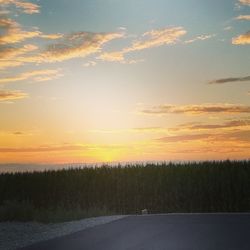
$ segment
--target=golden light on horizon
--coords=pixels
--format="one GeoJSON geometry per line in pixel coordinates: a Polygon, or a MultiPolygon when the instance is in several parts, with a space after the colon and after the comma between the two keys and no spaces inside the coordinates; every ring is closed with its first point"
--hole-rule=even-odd
{"type": "Polygon", "coordinates": [[[243,10],[249,7],[241,1],[226,2],[217,6],[214,2],[200,1],[196,11],[189,4],[170,1],[144,2],[144,12],[140,11],[141,5],[136,2],[103,2],[93,3],[101,12],[94,16],[92,5],[87,1],[57,2],[40,2],[23,5],[16,1],[2,0],[0,12],[0,26],[1,32],[0,43],[0,163],[48,163],[142,161],[221,159],[249,159],[250,140],[249,63],[249,32],[247,28],[248,16],[243,10]],[[195,23],[185,18],[187,14],[194,17],[195,23]],[[242,7],[237,10],[233,7],[236,3],[242,7]],[[227,20],[232,20],[230,26],[225,24],[227,20]],[[88,18],[91,12],[95,18],[88,18]],[[65,15],[70,17],[65,23],[65,15]],[[109,10],[107,16],[105,10],[109,10]]]}

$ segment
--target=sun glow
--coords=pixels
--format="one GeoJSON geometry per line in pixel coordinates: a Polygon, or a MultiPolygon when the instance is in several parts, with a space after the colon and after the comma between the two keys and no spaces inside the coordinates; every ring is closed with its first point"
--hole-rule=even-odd
{"type": "Polygon", "coordinates": [[[249,59],[249,32],[246,27],[249,18],[246,11],[249,5],[247,0],[224,1],[220,2],[202,0],[195,4],[195,10],[188,0],[183,2],[159,0],[143,2],[143,12],[140,1],[63,1],[58,0],[30,2],[0,0],[0,31],[0,102],[0,163],[68,163],[80,162],[89,163],[123,161],[179,160],[240,159],[249,157],[250,144],[249,59]],[[241,6],[236,12],[234,5],[241,6]],[[230,20],[230,26],[224,26],[230,20]],[[65,16],[69,17],[65,22],[65,16]]]}

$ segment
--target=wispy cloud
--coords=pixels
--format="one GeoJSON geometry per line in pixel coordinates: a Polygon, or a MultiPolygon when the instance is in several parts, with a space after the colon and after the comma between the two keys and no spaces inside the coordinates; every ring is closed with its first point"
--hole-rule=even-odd
{"type": "Polygon", "coordinates": [[[221,142],[232,143],[249,143],[250,141],[250,135],[249,130],[241,130],[239,131],[232,131],[221,133],[215,133],[191,134],[175,135],[171,136],[167,136],[156,139],[156,141],[162,142],[165,143],[178,143],[176,142],[182,143],[198,141],[206,142],[210,142],[214,143],[218,142],[223,143],[221,142]]]}
{"type": "Polygon", "coordinates": [[[250,15],[241,15],[235,18],[237,20],[250,20],[250,15]]]}
{"type": "Polygon", "coordinates": [[[0,84],[4,84],[14,82],[21,81],[29,79],[31,79],[34,81],[45,81],[54,79],[58,78],[62,76],[62,74],[60,71],[60,69],[47,69],[45,70],[38,70],[26,72],[20,74],[15,76],[3,78],[0,78],[0,84]]]}
{"type": "Polygon", "coordinates": [[[22,132],[20,131],[16,131],[11,134],[13,135],[19,135],[17,136],[22,135],[26,135],[22,132]]]}
{"type": "Polygon", "coordinates": [[[103,45],[108,42],[115,39],[121,38],[125,35],[121,32],[115,33],[103,33],[81,32],[77,32],[64,37],[63,41],[48,46],[48,47],[45,51],[41,53],[38,60],[42,62],[58,62],[74,58],[85,57],[90,56],[88,55],[94,54],[101,51],[103,45]]]}
{"type": "Polygon", "coordinates": [[[41,31],[38,37],[51,40],[56,40],[63,37],[63,34],[58,33],[52,34],[43,34],[41,31]]]}
{"type": "Polygon", "coordinates": [[[138,132],[154,132],[165,131],[165,129],[161,127],[136,127],[138,128],[133,128],[133,131],[138,132]]]}
{"type": "Polygon", "coordinates": [[[29,147],[22,147],[18,148],[10,147],[0,147],[0,153],[30,153],[47,152],[64,151],[68,151],[83,150],[85,147],[81,145],[65,144],[61,145],[49,145],[45,146],[29,147]]]}
{"type": "Polygon", "coordinates": [[[10,5],[14,5],[23,12],[27,14],[39,13],[39,10],[40,6],[36,4],[30,2],[26,2],[19,0],[0,0],[0,4],[5,7],[8,7],[10,5]]]}
{"type": "Polygon", "coordinates": [[[10,47],[0,48],[0,59],[1,61],[6,60],[14,59],[18,56],[20,56],[27,53],[31,52],[38,49],[38,47],[34,45],[30,44],[28,44],[18,48],[12,47],[10,47]]]}
{"type": "Polygon", "coordinates": [[[0,27],[3,32],[3,33],[0,37],[0,45],[6,45],[13,44],[25,41],[27,39],[38,37],[46,39],[52,39],[52,40],[61,38],[63,34],[44,34],[36,28],[30,31],[26,31],[22,29],[21,25],[15,21],[9,18],[4,17],[0,17],[0,27]]]}
{"type": "Polygon", "coordinates": [[[18,48],[12,47],[0,47],[0,69],[2,69],[19,66],[24,64],[23,60],[24,56],[32,52],[37,50],[38,48],[37,46],[30,44],[28,44],[18,48]]]}
{"type": "Polygon", "coordinates": [[[120,51],[117,51],[113,52],[104,52],[97,58],[102,60],[104,61],[113,62],[124,62],[125,60],[124,56],[124,52],[120,51]]]}
{"type": "Polygon", "coordinates": [[[246,76],[242,77],[236,77],[222,78],[213,80],[208,83],[210,84],[222,84],[226,83],[239,82],[243,82],[250,81],[250,76],[246,76]]]}
{"type": "Polygon", "coordinates": [[[183,131],[193,131],[208,130],[235,129],[248,129],[250,126],[250,119],[238,119],[240,120],[235,120],[229,121],[219,124],[210,124],[194,123],[190,123],[182,124],[178,126],[171,128],[169,128],[169,131],[176,131],[174,132],[183,131]]]}
{"type": "Polygon", "coordinates": [[[182,135],[166,136],[158,139],[156,140],[162,142],[166,143],[181,142],[193,141],[202,140],[206,140],[212,137],[214,135],[208,134],[185,134],[187,135],[182,135]]]}
{"type": "Polygon", "coordinates": [[[0,45],[12,44],[23,41],[29,38],[33,38],[39,36],[40,34],[41,33],[37,30],[31,31],[23,31],[20,26],[17,22],[11,19],[7,18],[0,18],[0,27],[2,31],[3,29],[3,35],[0,36],[0,45]]]}
{"type": "MultiPolygon", "coordinates": [[[[28,62],[36,62],[35,55],[27,57],[28,53],[38,50],[37,46],[30,44],[22,44],[28,39],[39,38],[53,40],[61,38],[64,35],[60,34],[45,34],[35,27],[33,27],[29,30],[24,30],[20,24],[16,21],[8,17],[8,11],[6,14],[0,13],[0,28],[1,32],[0,39],[0,69],[4,69],[12,67],[16,67],[24,64],[28,62]]],[[[9,7],[9,5],[14,5],[25,13],[31,14],[39,12],[39,6],[32,3],[15,0],[0,0],[1,7],[9,7]]]]}
{"type": "Polygon", "coordinates": [[[223,29],[226,31],[232,30],[234,28],[231,26],[227,26],[223,29]]]}
{"type": "Polygon", "coordinates": [[[182,106],[170,105],[163,105],[155,106],[151,108],[142,110],[140,113],[144,114],[155,115],[176,114],[182,114],[199,115],[213,113],[229,114],[238,113],[250,113],[250,106],[243,105],[227,104],[205,104],[203,105],[186,105],[182,106]]]}
{"type": "Polygon", "coordinates": [[[237,45],[243,45],[250,44],[250,31],[247,32],[247,33],[240,35],[232,39],[232,44],[237,45]]]}
{"type": "Polygon", "coordinates": [[[19,130],[0,130],[0,136],[5,137],[9,137],[9,136],[13,137],[14,135],[14,137],[19,136],[23,136],[23,137],[27,136],[31,137],[30,136],[38,135],[38,131],[36,130],[23,130],[25,131],[19,130]]]}
{"type": "MultiPolygon", "coordinates": [[[[85,57],[102,51],[102,46],[111,40],[124,37],[124,32],[126,31],[120,29],[119,32],[100,33],[88,32],[76,32],[68,35],[58,34],[45,34],[35,27],[31,27],[29,30],[25,30],[18,22],[12,19],[8,14],[13,14],[13,10],[12,6],[14,6],[19,10],[27,14],[39,13],[39,5],[28,1],[14,0],[0,0],[1,7],[0,22],[1,35],[0,38],[0,52],[1,56],[0,61],[0,69],[5,69],[11,67],[15,67],[29,63],[44,63],[59,62],[74,58],[85,57]],[[34,50],[34,46],[22,45],[23,47],[18,48],[17,46],[24,43],[28,39],[32,39],[34,38],[39,38],[53,40],[59,40],[59,41],[49,45],[43,50],[42,49],[31,55],[26,55],[34,50]],[[15,48],[11,47],[15,44],[15,48]]],[[[45,78],[43,79],[39,78],[38,80],[45,80],[45,78]]],[[[91,63],[92,67],[93,63],[91,63]]]]}
{"type": "Polygon", "coordinates": [[[236,119],[224,122],[225,123],[205,123],[193,122],[181,124],[174,127],[142,127],[123,129],[101,130],[90,130],[89,132],[93,133],[110,134],[116,134],[137,133],[137,134],[144,133],[148,133],[152,134],[155,133],[162,133],[166,134],[181,133],[189,131],[216,131],[227,130],[238,129],[243,130],[250,129],[250,120],[249,118],[245,118],[243,119],[236,119]]]}
{"type": "Polygon", "coordinates": [[[88,132],[92,133],[107,134],[116,134],[133,133],[152,133],[167,132],[168,130],[167,128],[159,127],[139,127],[135,128],[113,129],[108,130],[100,129],[91,130],[88,132]]]}
{"type": "Polygon", "coordinates": [[[119,51],[107,52],[102,53],[98,58],[104,61],[119,62],[126,63],[130,63],[132,62],[125,59],[125,54],[133,52],[166,45],[176,44],[182,36],[186,34],[188,32],[182,27],[167,27],[160,29],[156,29],[146,32],[143,34],[137,39],[132,42],[131,46],[125,48],[119,51]]]}
{"type": "Polygon", "coordinates": [[[250,0],[239,0],[239,3],[243,5],[249,5],[250,7],[250,0]]]}
{"type": "MultiPolygon", "coordinates": [[[[60,34],[54,34],[46,35],[37,30],[38,31],[26,32],[12,32],[2,38],[2,45],[12,43],[30,38],[39,37],[47,39],[57,39],[61,38],[59,42],[54,44],[48,45],[46,49],[37,53],[33,55],[24,55],[35,49],[34,47],[16,48],[4,47],[0,48],[0,51],[5,57],[0,59],[0,69],[22,65],[26,63],[48,63],[59,62],[75,58],[83,58],[96,53],[101,52],[103,45],[111,40],[123,37],[124,33],[102,33],[80,32],[74,33],[70,35],[65,35],[65,37],[60,34]]],[[[1,37],[0,39],[0,46],[1,44],[1,37]]]]}
{"type": "Polygon", "coordinates": [[[85,67],[92,67],[96,65],[97,63],[94,61],[89,61],[85,63],[82,65],[85,67]]]}
{"type": "Polygon", "coordinates": [[[150,48],[154,47],[158,47],[164,45],[174,44],[179,41],[179,38],[187,33],[187,31],[182,27],[174,27],[172,28],[166,28],[155,30],[150,31],[145,33],[142,35],[142,39],[137,40],[133,42],[132,46],[126,49],[126,52],[136,51],[150,48]]]}
{"type": "Polygon", "coordinates": [[[79,144],[64,143],[60,144],[56,144],[40,145],[32,147],[0,147],[0,153],[34,153],[51,152],[72,151],[79,151],[83,152],[85,151],[106,150],[119,150],[129,148],[125,145],[117,144],[79,144]]]}
{"type": "Polygon", "coordinates": [[[212,35],[201,35],[189,40],[188,40],[183,43],[189,44],[187,43],[191,43],[201,40],[199,41],[203,41],[211,38],[217,36],[214,34],[210,34],[212,35]]]}
{"type": "Polygon", "coordinates": [[[20,91],[3,90],[0,90],[0,102],[11,101],[19,99],[23,99],[28,97],[28,94],[20,91]]]}

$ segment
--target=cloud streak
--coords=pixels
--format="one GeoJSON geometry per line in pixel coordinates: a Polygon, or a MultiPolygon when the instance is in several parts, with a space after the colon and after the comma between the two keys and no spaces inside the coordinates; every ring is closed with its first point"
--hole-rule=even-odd
{"type": "Polygon", "coordinates": [[[105,43],[109,42],[115,39],[121,38],[125,35],[122,33],[104,33],[82,32],[76,32],[78,33],[73,33],[67,36],[61,41],[58,43],[53,44],[48,46],[47,49],[38,56],[38,62],[58,62],[75,58],[83,58],[101,51],[102,47],[105,43]]]}
{"type": "Polygon", "coordinates": [[[213,34],[209,35],[202,35],[198,36],[195,38],[185,41],[184,43],[188,44],[191,43],[198,41],[203,41],[209,39],[216,36],[214,35],[216,34],[213,34]]]}
{"type": "Polygon", "coordinates": [[[227,121],[223,123],[217,124],[218,123],[213,124],[199,123],[200,122],[191,123],[193,122],[181,124],[174,127],[140,127],[124,129],[106,130],[90,130],[89,132],[93,133],[110,134],[116,134],[137,133],[137,134],[144,133],[165,133],[169,134],[176,133],[182,133],[188,131],[213,131],[230,130],[235,129],[242,130],[246,130],[250,128],[250,118],[245,118],[247,119],[239,119],[227,121]]]}
{"type": "Polygon", "coordinates": [[[215,142],[224,143],[250,143],[250,132],[249,130],[243,131],[232,131],[224,133],[218,133],[214,134],[210,133],[206,134],[187,134],[179,135],[167,136],[159,138],[154,141],[156,141],[164,143],[178,143],[195,142],[199,141],[204,142],[208,142],[217,143],[215,142]]]}
{"type": "Polygon", "coordinates": [[[239,3],[243,5],[247,5],[250,6],[250,0],[239,0],[239,3]]]}
{"type": "Polygon", "coordinates": [[[34,153],[51,152],[72,151],[86,151],[105,150],[117,150],[129,148],[125,145],[116,144],[112,144],[106,145],[107,144],[102,145],[92,144],[75,144],[65,143],[63,144],[58,144],[40,145],[32,147],[0,147],[0,153],[34,153]]]}
{"type": "Polygon", "coordinates": [[[21,25],[15,21],[9,18],[3,17],[1,18],[0,19],[0,28],[3,32],[2,31],[3,35],[0,36],[0,45],[7,45],[19,43],[25,41],[25,40],[38,37],[46,39],[51,39],[53,40],[58,39],[62,37],[62,34],[44,34],[40,31],[38,29],[34,29],[30,31],[28,31],[22,30],[21,25]]]}
{"type": "Polygon", "coordinates": [[[212,113],[211,114],[219,113],[224,114],[246,113],[250,113],[250,106],[243,105],[225,104],[206,104],[202,105],[186,105],[182,106],[170,105],[163,105],[155,106],[151,108],[142,110],[140,113],[144,114],[153,115],[177,114],[199,115],[212,113]]]}
{"type": "Polygon", "coordinates": [[[15,7],[19,9],[23,12],[27,14],[30,14],[39,13],[39,10],[40,6],[36,4],[30,2],[26,2],[18,0],[0,0],[0,4],[5,7],[8,7],[10,5],[15,5],[15,7]]]}
{"type": "Polygon", "coordinates": [[[40,33],[38,30],[30,31],[23,31],[18,23],[13,20],[9,18],[0,18],[0,29],[3,30],[3,35],[0,36],[0,45],[14,44],[15,43],[21,42],[27,39],[36,37],[40,35],[40,33]]]}
{"type": "Polygon", "coordinates": [[[169,131],[187,131],[185,130],[191,131],[210,130],[230,129],[236,129],[234,128],[241,129],[245,129],[249,127],[250,127],[250,119],[242,119],[240,120],[234,120],[230,121],[220,124],[208,124],[192,123],[182,124],[178,126],[173,128],[169,128],[169,131]]]}
{"type": "Polygon", "coordinates": [[[31,79],[34,81],[40,82],[41,81],[45,81],[49,80],[56,79],[62,76],[61,72],[60,74],[60,69],[47,69],[45,70],[39,70],[21,73],[21,74],[15,76],[3,78],[0,78],[0,84],[4,84],[14,82],[21,81],[29,79],[31,79]]]}
{"type": "Polygon", "coordinates": [[[133,42],[132,46],[124,50],[127,52],[142,50],[150,48],[157,47],[164,45],[174,44],[178,42],[180,37],[186,34],[188,32],[182,28],[184,27],[174,27],[172,28],[166,28],[155,30],[150,31],[145,33],[142,35],[142,39],[137,40],[133,42]]]}
{"type": "Polygon", "coordinates": [[[209,82],[209,84],[222,84],[226,83],[239,82],[245,82],[250,81],[250,76],[247,76],[243,77],[236,77],[222,78],[214,80],[209,82]]]}
{"type": "Polygon", "coordinates": [[[85,63],[82,65],[85,67],[92,67],[96,66],[97,63],[94,61],[89,61],[85,63]]]}
{"type": "Polygon", "coordinates": [[[236,20],[250,20],[250,15],[241,15],[237,17],[236,16],[236,20]]]}
{"type": "Polygon", "coordinates": [[[139,37],[139,38],[132,42],[131,46],[125,48],[120,51],[106,52],[101,54],[98,58],[99,59],[104,60],[102,61],[119,62],[126,63],[125,56],[128,53],[158,47],[165,45],[167,45],[176,44],[182,36],[186,34],[188,32],[182,27],[170,27],[172,28],[166,27],[168,28],[157,29],[146,32],[139,37]]]}
{"type": "Polygon", "coordinates": [[[105,52],[101,54],[98,58],[99,59],[103,60],[101,61],[116,62],[125,62],[125,58],[124,56],[125,52],[120,51],[116,51],[114,52],[105,52]]]}
{"type": "Polygon", "coordinates": [[[250,44],[250,31],[247,32],[247,33],[240,35],[232,39],[232,44],[237,45],[245,45],[250,44]]]}
{"type": "Polygon", "coordinates": [[[16,91],[4,90],[0,90],[0,102],[10,101],[19,99],[23,99],[28,97],[28,94],[20,91],[16,91]]]}
{"type": "Polygon", "coordinates": [[[212,135],[210,134],[185,134],[187,135],[182,135],[166,136],[155,140],[166,143],[171,143],[176,142],[174,143],[181,142],[193,141],[202,140],[206,140],[212,137],[212,135]]]}
{"type": "Polygon", "coordinates": [[[18,48],[12,47],[5,47],[1,48],[0,46],[0,69],[10,68],[12,67],[16,67],[24,64],[23,60],[24,56],[25,55],[26,55],[37,50],[38,48],[37,46],[30,44],[28,44],[18,48]]]}
{"type": "Polygon", "coordinates": [[[69,151],[82,150],[86,147],[79,145],[69,145],[65,144],[67,145],[50,145],[46,146],[30,147],[13,148],[11,147],[0,147],[0,153],[33,153],[46,152],[65,151],[69,151]]]}

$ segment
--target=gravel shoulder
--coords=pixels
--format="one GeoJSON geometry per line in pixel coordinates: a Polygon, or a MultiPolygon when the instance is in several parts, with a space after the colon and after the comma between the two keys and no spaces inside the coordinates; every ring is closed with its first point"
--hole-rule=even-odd
{"type": "Polygon", "coordinates": [[[76,221],[52,224],[45,224],[33,222],[22,223],[18,222],[4,222],[0,223],[0,250],[12,250],[27,246],[37,242],[55,238],[56,237],[67,235],[84,229],[107,223],[124,218],[125,216],[118,215],[116,216],[106,216],[91,218],[84,219],[76,221]]]}

